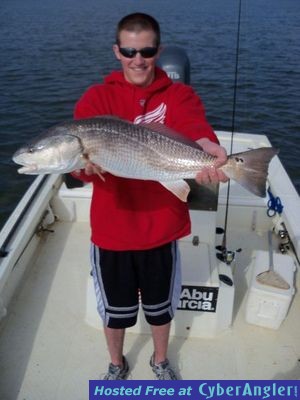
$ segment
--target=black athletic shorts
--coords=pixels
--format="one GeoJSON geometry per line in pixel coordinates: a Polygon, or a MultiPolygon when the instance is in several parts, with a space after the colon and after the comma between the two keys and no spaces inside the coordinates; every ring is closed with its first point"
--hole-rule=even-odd
{"type": "Polygon", "coordinates": [[[112,328],[126,328],[132,326],[136,323],[140,302],[143,309],[147,322],[152,325],[162,325],[168,323],[173,317],[178,304],[181,288],[181,280],[180,257],[177,242],[175,241],[151,250],[126,251],[113,251],[101,249],[93,244],[91,246],[91,261],[98,311],[106,326],[112,328]]]}

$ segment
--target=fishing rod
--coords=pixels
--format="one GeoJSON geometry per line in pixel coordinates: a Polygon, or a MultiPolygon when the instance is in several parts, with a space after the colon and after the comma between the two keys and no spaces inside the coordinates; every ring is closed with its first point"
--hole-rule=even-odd
{"type": "MultiPolygon", "coordinates": [[[[239,0],[238,12],[237,35],[236,41],[235,64],[234,78],[233,99],[233,105],[231,125],[231,131],[230,150],[229,154],[232,154],[233,150],[233,138],[235,130],[236,108],[237,95],[238,75],[239,60],[240,42],[241,13],[242,5],[242,0],[239,0]]],[[[224,262],[229,265],[231,264],[235,257],[235,253],[241,251],[241,248],[234,251],[229,251],[227,248],[227,234],[228,216],[229,208],[230,186],[230,179],[227,185],[227,191],[225,212],[224,229],[219,233],[223,233],[222,245],[215,248],[222,252],[217,253],[217,257],[224,262]]]]}

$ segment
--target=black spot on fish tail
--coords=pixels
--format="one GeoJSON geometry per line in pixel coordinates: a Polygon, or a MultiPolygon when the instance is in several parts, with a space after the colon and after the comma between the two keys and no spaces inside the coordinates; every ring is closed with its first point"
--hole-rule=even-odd
{"type": "Polygon", "coordinates": [[[259,148],[240,153],[233,154],[228,157],[228,163],[224,166],[222,168],[228,177],[236,181],[245,188],[254,194],[260,197],[266,197],[266,182],[268,174],[268,168],[271,160],[279,151],[271,147],[262,147],[264,148],[259,148]]]}

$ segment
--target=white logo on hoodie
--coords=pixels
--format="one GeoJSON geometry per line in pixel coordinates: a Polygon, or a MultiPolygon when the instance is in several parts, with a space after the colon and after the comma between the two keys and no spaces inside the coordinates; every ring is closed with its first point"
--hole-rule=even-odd
{"type": "Polygon", "coordinates": [[[152,111],[149,111],[148,113],[138,116],[134,119],[134,124],[147,123],[155,122],[164,124],[165,119],[166,115],[167,107],[165,103],[161,103],[157,108],[152,111]]]}

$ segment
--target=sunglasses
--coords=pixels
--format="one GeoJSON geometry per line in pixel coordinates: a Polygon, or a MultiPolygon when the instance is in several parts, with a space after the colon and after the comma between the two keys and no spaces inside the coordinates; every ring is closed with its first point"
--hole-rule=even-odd
{"type": "Polygon", "coordinates": [[[143,58],[150,58],[154,57],[157,53],[158,52],[158,48],[156,47],[145,47],[139,50],[135,49],[136,48],[124,47],[119,47],[119,50],[122,55],[127,58],[134,58],[138,52],[139,53],[140,53],[143,58]]]}

